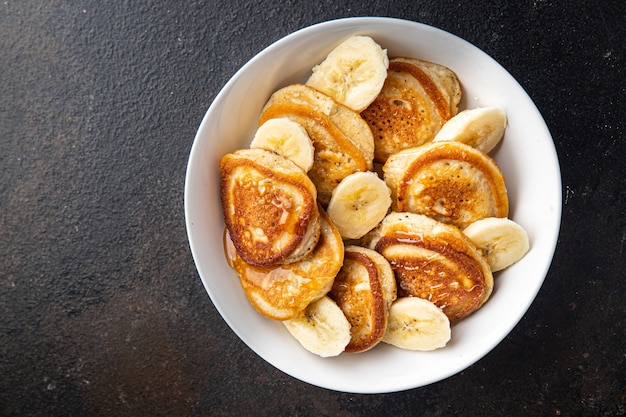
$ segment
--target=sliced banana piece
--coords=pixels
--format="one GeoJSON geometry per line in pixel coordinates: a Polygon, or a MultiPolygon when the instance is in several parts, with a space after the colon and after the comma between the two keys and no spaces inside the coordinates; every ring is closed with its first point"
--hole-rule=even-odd
{"type": "Polygon", "coordinates": [[[258,128],[249,148],[261,148],[267,150],[273,151],[293,161],[307,173],[313,165],[314,155],[314,149],[313,144],[307,132],[303,126],[298,123],[287,118],[275,118],[267,121],[258,128]]]}
{"type": "Polygon", "coordinates": [[[387,329],[382,341],[403,349],[421,351],[429,351],[444,347],[451,338],[451,327],[448,317],[433,302],[417,297],[403,297],[397,299],[392,305],[389,313],[387,329]]]}
{"type": "Polygon", "coordinates": [[[307,350],[322,357],[327,357],[336,356],[342,353],[349,342],[351,338],[350,325],[343,312],[335,302],[326,295],[320,299],[310,304],[301,316],[284,321],[283,323],[292,336],[307,350]]]}
{"type": "Polygon", "coordinates": [[[528,252],[530,246],[528,234],[521,226],[512,220],[507,218],[502,218],[490,217],[475,221],[464,229],[463,232],[484,254],[493,273],[494,272],[504,269],[518,261],[528,252]]]}
{"type": "Polygon", "coordinates": [[[381,90],[387,75],[389,63],[386,50],[382,49],[372,38],[365,36],[354,36],[345,40],[329,53],[325,60],[313,68],[312,73],[306,84],[317,89],[330,96],[339,102],[359,113],[372,103],[381,90]]]}
{"type": "Polygon", "coordinates": [[[507,122],[506,112],[502,109],[497,107],[485,107],[465,110],[460,112],[445,123],[432,141],[455,141],[464,143],[489,154],[495,147],[503,137],[507,122]]]}
{"type": "Polygon", "coordinates": [[[326,211],[344,239],[359,239],[379,224],[387,213],[391,205],[391,192],[385,183],[375,172],[356,172],[345,177],[334,189],[326,211]]]}

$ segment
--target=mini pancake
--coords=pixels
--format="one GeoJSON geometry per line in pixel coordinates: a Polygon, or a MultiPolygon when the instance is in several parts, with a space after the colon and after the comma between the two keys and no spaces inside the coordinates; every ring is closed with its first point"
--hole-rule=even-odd
{"type": "Polygon", "coordinates": [[[442,309],[451,322],[465,317],[480,308],[489,297],[493,288],[493,277],[488,264],[479,251],[459,229],[419,214],[391,212],[383,221],[376,230],[368,235],[367,244],[386,258],[391,265],[397,284],[398,297],[412,296],[427,299],[442,309]]]}
{"type": "Polygon", "coordinates": [[[423,144],[432,140],[446,121],[458,113],[458,108],[462,94],[460,83],[455,73],[445,66],[421,60],[400,57],[390,60],[387,77],[379,96],[361,114],[369,125],[374,135],[375,147],[375,162],[384,163],[389,156],[401,150],[423,144]]]}
{"type": "Polygon", "coordinates": [[[220,193],[225,223],[234,245],[243,260],[251,265],[262,266],[293,262],[302,258],[312,251],[318,241],[320,233],[320,222],[315,187],[302,169],[286,158],[272,152],[261,149],[243,149],[224,155],[220,161],[220,193]]]}
{"type": "Polygon", "coordinates": [[[278,320],[287,320],[296,316],[306,309],[309,304],[321,298],[330,291],[334,279],[341,267],[344,259],[344,246],[340,234],[320,207],[321,231],[320,239],[312,252],[299,262],[272,267],[257,267],[247,264],[239,255],[228,235],[225,231],[224,244],[227,261],[240,278],[240,283],[248,300],[259,313],[271,319],[278,320]]]}
{"type": "Polygon", "coordinates": [[[311,87],[300,84],[293,84],[276,91],[270,98],[262,111],[259,121],[259,126],[271,118],[286,117],[299,123],[305,128],[314,145],[314,164],[308,174],[317,188],[319,202],[325,207],[330,200],[332,191],[343,178],[356,171],[365,171],[373,169],[374,143],[372,134],[367,124],[358,113],[339,103],[325,94],[311,87]]]}
{"type": "Polygon", "coordinates": [[[396,285],[392,269],[388,261],[379,253],[367,248],[352,245],[345,248],[344,263],[335,280],[332,288],[328,295],[341,308],[351,325],[351,339],[345,349],[346,353],[354,353],[366,351],[378,344],[384,336],[387,325],[388,314],[392,303],[396,298],[396,285]]]}
{"type": "Polygon", "coordinates": [[[495,161],[486,154],[470,146],[458,142],[448,141],[446,142],[432,142],[418,147],[407,149],[391,156],[383,167],[385,181],[392,192],[392,210],[397,211],[406,211],[426,215],[442,222],[455,225],[462,229],[477,220],[488,217],[507,217],[509,208],[508,197],[504,176],[495,161]]]}

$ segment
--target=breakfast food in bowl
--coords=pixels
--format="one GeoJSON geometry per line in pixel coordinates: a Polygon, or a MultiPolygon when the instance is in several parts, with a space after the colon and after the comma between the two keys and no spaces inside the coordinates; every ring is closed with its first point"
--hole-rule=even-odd
{"type": "Polygon", "coordinates": [[[461,95],[460,84],[454,72],[444,66],[412,58],[393,58],[387,71],[387,52],[368,36],[358,36],[342,41],[313,72],[306,84],[289,84],[273,93],[261,111],[257,130],[249,147],[225,155],[220,162],[226,255],[230,266],[235,270],[248,301],[265,317],[282,322],[304,348],[323,357],[368,351],[382,341],[409,350],[430,350],[446,346],[451,325],[478,310],[490,298],[494,284],[492,267],[501,269],[520,259],[529,248],[515,243],[521,236],[515,229],[480,221],[489,218],[502,219],[508,217],[509,204],[505,179],[495,160],[477,147],[493,149],[502,136],[502,111],[457,113],[461,95]],[[425,332],[405,323],[437,323],[436,332],[425,332]],[[382,180],[373,169],[375,160],[384,162],[382,180]],[[377,141],[372,136],[370,126],[379,126],[377,141]],[[509,237],[492,242],[487,238],[499,234],[509,237]],[[349,323],[349,340],[344,334],[345,320],[349,323]],[[452,125],[435,139],[447,122],[452,125]],[[418,303],[403,298],[420,298],[418,303]],[[504,264],[500,253],[506,253],[504,264]]]}
{"type": "MultiPolygon", "coordinates": [[[[457,373],[481,358],[503,339],[523,316],[543,282],[556,244],[560,214],[560,189],[558,164],[549,132],[532,101],[514,79],[496,62],[474,46],[444,31],[419,23],[387,18],[350,18],[318,24],[295,32],[267,47],[239,69],[214,98],[199,127],[190,154],[185,183],[185,219],[191,252],[200,278],[216,310],[242,342],[269,364],[301,381],[337,391],[367,393],[390,392],[427,385],[457,373]],[[429,326],[436,321],[420,305],[418,297],[399,297],[390,309],[385,340],[365,351],[354,354],[344,353],[347,338],[345,313],[341,314],[343,326],[335,327],[340,336],[334,349],[313,355],[287,329],[286,322],[297,321],[324,324],[326,313],[318,317],[317,312],[342,311],[329,294],[308,305],[305,311],[288,320],[269,319],[258,311],[246,296],[237,273],[225,260],[222,240],[225,228],[219,186],[219,159],[240,149],[257,147],[251,143],[258,128],[261,111],[275,92],[294,84],[305,85],[312,72],[338,44],[355,35],[372,37],[388,54],[390,60],[400,57],[417,58],[447,67],[457,75],[463,90],[458,112],[489,107],[506,111],[505,135],[488,154],[497,162],[506,180],[510,208],[508,216],[526,230],[530,245],[522,259],[494,274],[494,289],[491,296],[478,310],[450,325],[451,339],[445,338],[445,329],[429,326]],[[417,343],[412,337],[424,334],[429,343],[417,343]],[[409,339],[403,348],[394,344],[409,339]],[[404,330],[394,338],[396,328],[404,330]]],[[[503,245],[511,248],[505,229],[497,225],[485,224],[474,230],[477,249],[483,254],[498,253],[503,245]]],[[[289,158],[295,148],[281,138],[265,138],[259,147],[289,158]]],[[[379,163],[364,174],[376,174],[384,183],[384,174],[379,163]]],[[[343,244],[364,247],[363,238],[348,239],[343,244]]],[[[315,335],[321,327],[306,325],[299,328],[315,335]]],[[[350,186],[339,194],[349,195],[350,186]]],[[[354,228],[355,222],[348,222],[348,229],[354,228]]],[[[277,264],[254,268],[275,268],[277,264]]],[[[319,209],[329,211],[319,201],[319,209]]],[[[451,134],[440,139],[451,140],[451,134]]]]}

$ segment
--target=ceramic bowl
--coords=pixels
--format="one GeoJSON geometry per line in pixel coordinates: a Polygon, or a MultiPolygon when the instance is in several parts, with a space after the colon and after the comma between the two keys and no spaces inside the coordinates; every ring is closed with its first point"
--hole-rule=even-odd
{"type": "Polygon", "coordinates": [[[228,325],[246,345],[274,367],[304,382],[332,390],[356,393],[381,393],[405,390],[430,384],[458,373],[482,358],[504,339],[523,316],[533,301],[545,278],[556,246],[561,216],[561,181],[558,161],[551,135],[539,111],[519,83],[498,63],[472,44],[443,30],[415,22],[389,18],[363,17],[329,21],[302,29],[275,42],[248,61],[227,83],[212,102],[198,129],[189,157],[185,187],[185,212],[189,243],[198,272],[211,300],[228,325]],[[273,92],[291,83],[305,82],[313,66],[323,60],[330,50],[345,38],[357,34],[370,36],[385,49],[390,57],[405,56],[436,62],[452,69],[460,79],[463,91],[462,109],[497,105],[505,109],[508,117],[508,126],[502,142],[493,155],[505,175],[510,201],[510,217],[524,227],[529,234],[531,249],[522,260],[505,270],[495,274],[495,289],[489,301],[478,311],[453,325],[451,340],[445,348],[430,352],[405,351],[382,343],[368,352],[323,359],[304,350],[282,324],[262,317],[247,301],[236,276],[225,261],[222,238],[224,226],[219,195],[219,158],[226,153],[248,146],[255,131],[260,110],[273,92]]]}

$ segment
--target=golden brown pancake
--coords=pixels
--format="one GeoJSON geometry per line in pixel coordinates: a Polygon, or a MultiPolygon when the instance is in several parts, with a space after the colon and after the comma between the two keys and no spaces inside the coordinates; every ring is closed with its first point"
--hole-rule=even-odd
{"type": "Polygon", "coordinates": [[[247,264],[238,254],[227,233],[225,233],[225,248],[226,256],[230,266],[234,269],[240,278],[240,282],[247,298],[257,311],[266,317],[276,320],[285,320],[295,317],[307,307],[310,303],[319,299],[328,293],[332,286],[334,278],[340,269],[344,259],[344,247],[340,234],[320,207],[321,229],[320,239],[312,252],[299,262],[271,267],[257,267],[247,264]]]}
{"type": "Polygon", "coordinates": [[[355,353],[369,350],[382,340],[387,326],[388,313],[392,303],[396,298],[396,285],[392,270],[387,260],[378,253],[372,250],[357,246],[346,246],[343,266],[336,277],[332,288],[328,295],[334,300],[343,311],[351,326],[351,340],[345,348],[346,353],[355,353]]]}
{"type": "Polygon", "coordinates": [[[221,180],[220,189],[224,220],[234,245],[243,260],[251,265],[264,266],[297,261],[307,255],[314,247],[319,239],[320,223],[315,187],[305,173],[293,162],[275,153],[261,149],[242,149],[226,155],[220,161],[221,180]]]}
{"type": "Polygon", "coordinates": [[[507,190],[502,172],[493,159],[486,154],[470,146],[457,142],[432,142],[418,147],[407,149],[391,156],[383,167],[385,181],[392,192],[392,207],[394,211],[406,211],[426,215],[440,221],[455,225],[462,229],[477,220],[487,217],[507,217],[509,208],[507,190]]]}
{"type": "Polygon", "coordinates": [[[358,113],[339,103],[325,94],[311,87],[300,84],[293,84],[276,91],[265,105],[259,120],[259,126],[269,119],[281,117],[286,117],[299,123],[305,128],[314,145],[314,164],[308,174],[317,188],[319,201],[324,207],[328,204],[333,190],[342,179],[353,172],[371,170],[373,165],[374,145],[372,134],[367,124],[358,113]]]}
{"type": "Polygon", "coordinates": [[[478,250],[458,228],[437,221],[419,214],[392,212],[386,217],[378,228],[368,236],[368,244],[387,259],[391,265],[397,282],[398,297],[412,296],[427,299],[441,308],[451,321],[459,320],[478,309],[490,296],[493,286],[493,277],[488,264],[478,250]]]}
{"type": "Polygon", "coordinates": [[[371,128],[375,143],[375,162],[384,163],[389,156],[401,150],[423,144],[432,140],[445,122],[458,113],[458,108],[462,94],[460,84],[456,74],[445,66],[421,60],[406,58],[395,58],[390,60],[387,78],[379,95],[361,114],[371,128]]]}

